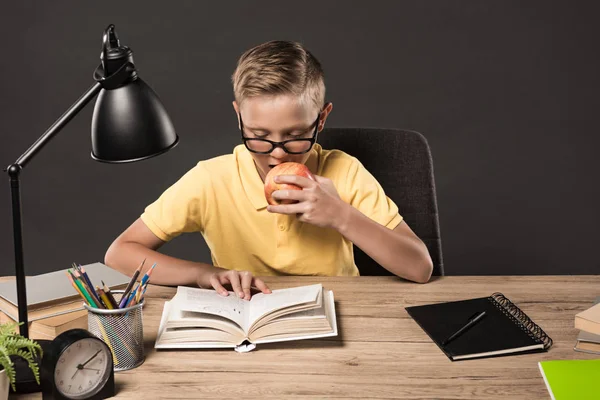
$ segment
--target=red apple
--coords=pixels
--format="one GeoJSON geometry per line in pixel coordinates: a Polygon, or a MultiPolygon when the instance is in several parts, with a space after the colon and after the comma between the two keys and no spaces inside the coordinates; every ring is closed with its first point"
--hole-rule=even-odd
{"type": "Polygon", "coordinates": [[[269,171],[265,178],[264,190],[267,201],[270,205],[287,204],[291,204],[297,202],[296,200],[278,200],[272,197],[272,193],[277,190],[302,190],[302,188],[296,185],[284,183],[274,183],[274,177],[280,175],[296,175],[305,177],[314,180],[313,176],[309,169],[303,164],[292,162],[285,162],[274,167],[269,171]]]}

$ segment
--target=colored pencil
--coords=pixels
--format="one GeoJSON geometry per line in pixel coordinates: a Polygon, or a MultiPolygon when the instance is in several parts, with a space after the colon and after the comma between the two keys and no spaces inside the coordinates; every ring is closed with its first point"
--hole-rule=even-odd
{"type": "Polygon", "coordinates": [[[113,309],[119,308],[119,306],[117,302],[111,292],[109,287],[101,280],[104,292],[112,306],[113,306],[113,309]]]}
{"type": "Polygon", "coordinates": [[[67,270],[65,272],[70,282],[74,288],[85,302],[87,303],[87,301],[83,293],[75,283],[72,277],[67,270]]]}
{"type": "Polygon", "coordinates": [[[155,263],[146,274],[142,280],[142,287],[138,290],[138,294],[136,298],[136,303],[138,304],[142,302],[143,301],[143,297],[149,283],[150,277],[153,271],[157,264],[155,263]]]}
{"type": "Polygon", "coordinates": [[[102,301],[107,309],[111,309],[115,308],[113,306],[106,295],[103,289],[99,287],[96,287],[96,289],[102,301]]]}
{"type": "Polygon", "coordinates": [[[101,302],[101,298],[99,296],[94,290],[94,286],[91,281],[84,268],[80,265],[78,265],[78,269],[86,282],[88,286],[98,302],[101,302]]]}
{"type": "Polygon", "coordinates": [[[148,287],[147,283],[143,288],[142,294],[140,298],[140,303],[143,302],[144,296],[147,289],[147,285],[148,287]]]}
{"type": "Polygon", "coordinates": [[[132,306],[140,303],[143,289],[148,283],[151,275],[153,271],[157,264],[155,262],[152,266],[146,273],[143,277],[136,289],[134,298],[133,299],[129,299],[127,306],[132,306]]]}
{"type": "Polygon", "coordinates": [[[146,260],[147,259],[144,259],[138,268],[134,273],[131,280],[130,281],[124,292],[120,302],[119,304],[119,308],[124,308],[125,304],[128,302],[129,298],[129,294],[133,287],[146,260]]]}
{"type": "Polygon", "coordinates": [[[104,308],[101,302],[97,300],[96,299],[94,295],[91,294],[95,290],[92,288],[88,288],[87,284],[80,274],[76,269],[74,272],[73,270],[73,276],[75,277],[75,281],[81,285],[82,289],[90,298],[90,299],[94,305],[98,308],[104,308]]]}
{"type": "Polygon", "coordinates": [[[71,279],[78,288],[90,307],[94,308],[98,308],[95,302],[89,295],[79,280],[71,278],[71,279]]]}
{"type": "Polygon", "coordinates": [[[141,284],[142,283],[138,283],[138,284],[134,290],[132,291],[125,304],[122,308],[124,308],[128,307],[135,297],[138,289],[140,288],[141,284]]]}
{"type": "Polygon", "coordinates": [[[137,304],[139,304],[141,295],[142,293],[143,287],[146,285],[142,285],[138,291],[137,292],[134,303],[137,304]]]}
{"type": "Polygon", "coordinates": [[[149,279],[152,272],[156,266],[158,264],[154,263],[151,268],[147,271],[143,278],[142,277],[141,284],[143,285],[147,283],[149,279]]]}

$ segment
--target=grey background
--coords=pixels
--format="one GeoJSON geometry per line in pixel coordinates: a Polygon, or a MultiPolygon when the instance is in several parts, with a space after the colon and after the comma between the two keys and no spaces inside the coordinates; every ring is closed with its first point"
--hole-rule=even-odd
{"type": "MultiPolygon", "coordinates": [[[[416,130],[428,137],[434,159],[445,262],[447,274],[598,274],[600,265],[596,256],[600,170],[597,159],[600,59],[598,48],[598,2],[500,1],[373,1],[352,5],[342,1],[265,2],[145,1],[117,2],[45,1],[4,2],[1,13],[2,57],[0,64],[0,162],[4,167],[16,160],[93,82],[92,74],[99,61],[102,33],[107,24],[114,23],[122,43],[131,47],[141,76],[160,95],[181,138],[181,144],[166,155],[139,163],[119,166],[94,162],[89,156],[91,103],[23,170],[22,181],[26,268],[29,275],[67,268],[71,262],[87,263],[101,261],[110,242],[142,212],[143,208],[199,160],[230,152],[238,142],[230,78],[238,57],[246,49],[272,39],[302,41],[321,61],[326,71],[327,99],[335,105],[327,126],[395,127],[416,130]]],[[[12,232],[9,188],[6,176],[0,200],[0,274],[13,274],[12,232]]],[[[210,263],[209,251],[198,234],[186,234],[166,246],[163,251],[184,258],[210,263]]]]}

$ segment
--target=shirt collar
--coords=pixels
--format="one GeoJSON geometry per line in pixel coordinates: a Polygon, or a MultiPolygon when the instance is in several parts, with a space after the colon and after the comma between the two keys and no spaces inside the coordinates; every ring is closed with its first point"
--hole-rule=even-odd
{"type": "MultiPolygon", "coordinates": [[[[244,145],[238,145],[234,150],[238,162],[238,171],[243,188],[253,206],[258,210],[266,208],[268,204],[264,192],[264,184],[260,176],[251,154],[244,145]]],[[[315,144],[311,150],[306,165],[313,174],[317,174],[319,163],[319,155],[321,152],[321,145],[315,144]]]]}

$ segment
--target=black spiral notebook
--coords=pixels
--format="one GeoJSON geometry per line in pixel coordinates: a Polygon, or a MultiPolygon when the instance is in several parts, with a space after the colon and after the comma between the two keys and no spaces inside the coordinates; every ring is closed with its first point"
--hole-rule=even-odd
{"type": "Polygon", "coordinates": [[[448,357],[451,361],[526,353],[547,351],[552,344],[552,339],[522,311],[501,293],[495,293],[488,297],[410,307],[405,307],[408,313],[448,357]],[[476,315],[484,311],[486,315],[455,339],[444,345],[442,343],[455,333],[476,315]]]}

